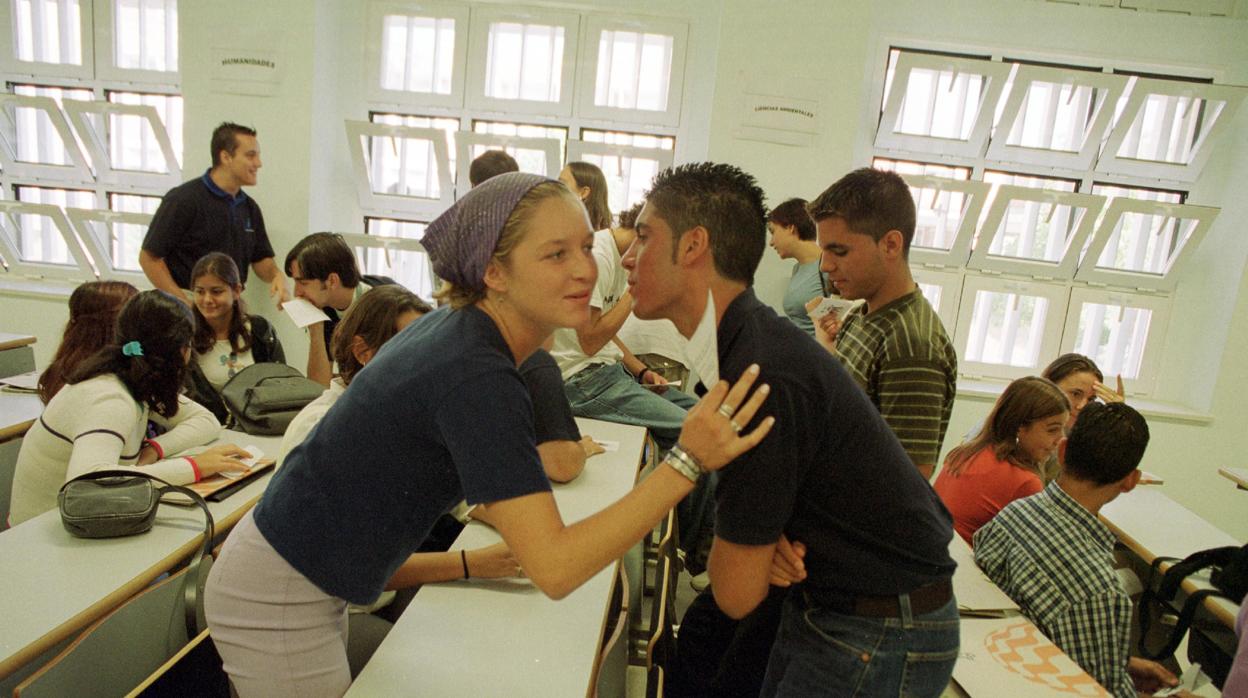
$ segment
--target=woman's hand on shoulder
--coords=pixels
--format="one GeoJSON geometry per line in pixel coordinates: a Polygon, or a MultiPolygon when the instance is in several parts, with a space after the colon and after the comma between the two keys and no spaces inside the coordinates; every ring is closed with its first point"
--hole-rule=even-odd
{"type": "Polygon", "coordinates": [[[501,542],[490,546],[467,551],[466,558],[470,577],[479,578],[499,578],[524,576],[519,563],[505,542],[501,542]]]}
{"type": "Polygon", "coordinates": [[[223,444],[208,449],[192,457],[203,478],[225,471],[241,472],[248,470],[249,466],[243,463],[238,459],[250,458],[251,454],[236,445],[230,444],[223,444]]]}
{"type": "Polygon", "coordinates": [[[775,417],[766,416],[752,432],[742,433],[742,429],[749,424],[770,392],[770,387],[764,383],[751,393],[751,389],[760,372],[757,364],[750,366],[730,389],[726,381],[719,381],[689,412],[682,427],[678,445],[707,471],[717,470],[760,443],[775,423],[775,417]]]}

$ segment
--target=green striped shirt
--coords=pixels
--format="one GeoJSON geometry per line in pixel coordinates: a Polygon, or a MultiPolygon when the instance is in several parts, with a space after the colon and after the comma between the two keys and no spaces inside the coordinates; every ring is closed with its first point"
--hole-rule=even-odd
{"type": "Polygon", "coordinates": [[[956,390],[957,356],[940,320],[918,288],[868,315],[863,305],[850,312],[843,321],[837,336],[836,349],[842,363],[879,411],[916,465],[935,465],[949,421],[956,390]]]}

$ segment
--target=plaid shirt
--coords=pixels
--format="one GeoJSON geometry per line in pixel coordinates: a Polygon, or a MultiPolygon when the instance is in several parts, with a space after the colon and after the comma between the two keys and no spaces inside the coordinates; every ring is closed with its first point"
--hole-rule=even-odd
{"type": "Polygon", "coordinates": [[[956,390],[957,356],[940,319],[920,291],[916,290],[867,315],[863,305],[846,315],[837,335],[836,352],[843,365],[877,408],[915,465],[935,465],[949,421],[956,390]]]}
{"type": "Polygon", "coordinates": [[[1108,528],[1054,482],[1040,493],[1011,503],[974,535],[974,554],[977,565],[1019,605],[1023,613],[1051,640],[1102,685],[1119,698],[1137,698],[1128,671],[1131,601],[1121,587],[1112,565],[1113,535],[1108,528]]]}

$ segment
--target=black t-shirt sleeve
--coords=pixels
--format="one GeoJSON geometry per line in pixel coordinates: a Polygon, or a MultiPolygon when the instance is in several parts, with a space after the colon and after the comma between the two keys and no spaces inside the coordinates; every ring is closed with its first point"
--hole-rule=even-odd
{"type": "Polygon", "coordinates": [[[545,350],[539,350],[520,367],[521,375],[528,390],[533,407],[536,444],[541,444],[552,441],[579,441],[581,436],[563,388],[563,380],[557,364],[545,350]]]}
{"type": "Polygon", "coordinates": [[[179,244],[185,233],[193,223],[195,212],[194,203],[176,189],[169,192],[162,200],[149,226],[141,248],[160,258],[168,257],[179,244]]]}
{"type": "MultiPolygon", "coordinates": [[[[760,444],[733,461],[722,470],[716,490],[717,502],[715,533],[725,541],[741,545],[768,545],[777,541],[792,517],[799,490],[811,460],[802,445],[811,442],[796,404],[796,396],[773,384],[771,393],[751,424],[746,427],[746,432],[756,428],[762,416],[771,415],[776,418],[776,424],[760,444]]],[[[721,378],[734,382],[739,376],[740,370],[730,374],[721,373],[721,378]]],[[[767,369],[764,365],[758,383],[768,383],[767,369]]]]}
{"type": "Polygon", "coordinates": [[[253,239],[251,261],[253,263],[276,256],[266,232],[267,231],[259,205],[252,199],[250,203],[252,210],[252,233],[253,239]]]}

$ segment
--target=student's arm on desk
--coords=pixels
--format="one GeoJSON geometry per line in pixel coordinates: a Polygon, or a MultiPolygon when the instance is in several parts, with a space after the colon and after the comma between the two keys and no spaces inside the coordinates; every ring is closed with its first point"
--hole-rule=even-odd
{"type": "Polygon", "coordinates": [[[401,589],[428,583],[451,581],[465,578],[464,568],[466,563],[469,578],[498,578],[519,576],[521,572],[519,564],[505,543],[498,543],[487,547],[464,551],[462,557],[459,550],[439,553],[416,553],[411,555],[392,576],[385,587],[387,591],[401,589]]]}
{"type": "Polygon", "coordinates": [[[708,566],[712,590],[716,603],[725,614],[735,619],[743,618],[756,608],[767,595],[773,560],[777,547],[775,543],[767,545],[742,545],[728,542],[716,535],[712,546],[708,566]]]}
{"type": "Polygon", "coordinates": [[[157,256],[145,249],[141,249],[139,257],[139,264],[145,275],[155,288],[168,292],[176,298],[189,306],[190,302],[174,280],[164,259],[157,256]]]}
{"type": "Polygon", "coordinates": [[[546,475],[552,482],[563,483],[570,482],[581,474],[589,457],[603,453],[605,449],[586,434],[579,441],[563,440],[552,440],[539,444],[537,448],[546,475]]]}

